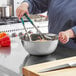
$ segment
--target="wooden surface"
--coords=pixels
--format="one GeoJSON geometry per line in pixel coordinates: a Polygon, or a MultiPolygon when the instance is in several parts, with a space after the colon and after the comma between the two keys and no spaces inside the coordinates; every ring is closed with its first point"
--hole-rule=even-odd
{"type": "Polygon", "coordinates": [[[72,57],[59,60],[51,61],[52,62],[47,62],[43,63],[30,66],[27,66],[23,67],[23,75],[26,76],[76,76],[76,67],[72,68],[68,68],[59,70],[53,71],[42,73],[38,73],[40,70],[45,69],[47,68],[56,66],[68,63],[72,62],[76,62],[76,56],[72,57]]]}

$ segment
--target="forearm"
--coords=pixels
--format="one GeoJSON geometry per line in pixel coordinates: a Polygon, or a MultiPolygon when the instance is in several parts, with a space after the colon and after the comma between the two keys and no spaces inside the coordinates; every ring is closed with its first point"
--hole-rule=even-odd
{"type": "Polygon", "coordinates": [[[74,38],[75,37],[74,33],[72,29],[70,29],[64,32],[67,33],[69,37],[70,38],[74,38]]]}
{"type": "Polygon", "coordinates": [[[72,26],[72,31],[73,31],[75,38],[76,36],[76,26],[74,26],[73,28],[72,26]]]}
{"type": "Polygon", "coordinates": [[[29,5],[29,12],[33,14],[41,13],[47,10],[48,8],[48,3],[50,2],[47,2],[51,0],[25,0],[22,2],[27,2],[29,5]]]}
{"type": "Polygon", "coordinates": [[[70,29],[65,31],[68,35],[70,38],[74,38],[76,35],[76,26],[70,29]]]}

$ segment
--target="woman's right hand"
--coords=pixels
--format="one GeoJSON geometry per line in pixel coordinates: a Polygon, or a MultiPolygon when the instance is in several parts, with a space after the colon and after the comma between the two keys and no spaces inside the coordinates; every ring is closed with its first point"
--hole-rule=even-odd
{"type": "Polygon", "coordinates": [[[16,14],[20,20],[21,18],[24,14],[25,12],[28,16],[29,15],[29,11],[28,10],[29,6],[28,3],[25,2],[21,4],[16,10],[16,14]]]}

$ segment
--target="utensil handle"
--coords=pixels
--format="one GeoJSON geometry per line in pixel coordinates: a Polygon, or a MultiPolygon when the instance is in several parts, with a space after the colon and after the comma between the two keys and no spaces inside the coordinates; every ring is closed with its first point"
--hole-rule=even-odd
{"type": "Polygon", "coordinates": [[[24,29],[28,36],[28,33],[24,25],[24,21],[22,17],[21,19],[22,23],[24,27],[24,29]]]}
{"type": "Polygon", "coordinates": [[[30,38],[26,28],[24,24],[24,21],[22,17],[21,20],[25,31],[31,42],[31,38],[30,38]]]}
{"type": "Polygon", "coordinates": [[[31,19],[30,19],[26,13],[23,15],[25,15],[27,19],[32,23],[30,24],[34,24],[31,19]]]}
{"type": "Polygon", "coordinates": [[[28,33],[25,27],[23,18],[21,18],[22,23],[24,27],[24,29],[28,36],[28,33]]]}
{"type": "Polygon", "coordinates": [[[24,25],[24,21],[22,17],[21,20],[23,25],[24,25]]]}
{"type": "Polygon", "coordinates": [[[72,67],[76,67],[76,62],[72,62],[68,64],[71,66],[72,67]]]}

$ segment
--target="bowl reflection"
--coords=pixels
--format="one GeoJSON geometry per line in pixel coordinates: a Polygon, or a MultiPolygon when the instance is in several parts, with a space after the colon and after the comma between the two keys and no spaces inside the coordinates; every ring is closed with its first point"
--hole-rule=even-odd
{"type": "Polygon", "coordinates": [[[27,55],[23,63],[22,67],[32,65],[45,62],[56,60],[56,57],[53,55],[40,56],[27,55]]]}

